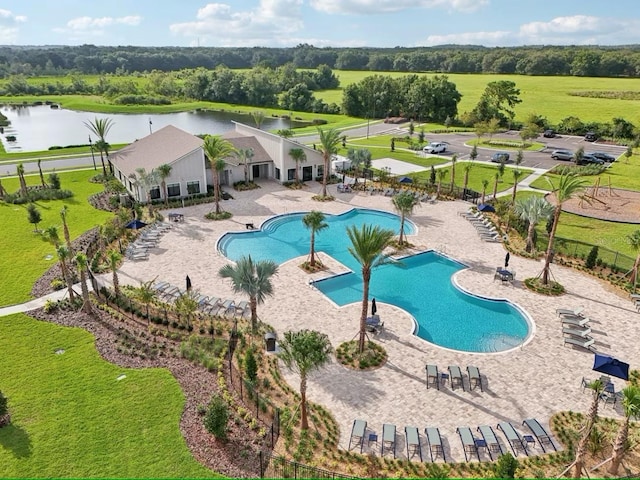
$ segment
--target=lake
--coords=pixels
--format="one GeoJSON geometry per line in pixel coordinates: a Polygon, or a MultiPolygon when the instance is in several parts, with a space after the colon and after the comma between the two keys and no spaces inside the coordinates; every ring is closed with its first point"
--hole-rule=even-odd
{"type": "MultiPolygon", "coordinates": [[[[47,150],[50,146],[88,145],[90,132],[84,123],[94,121],[95,118],[108,118],[113,120],[113,126],[105,138],[110,144],[130,143],[169,124],[193,134],[221,134],[234,129],[231,120],[255,126],[251,115],[226,112],[200,111],[160,114],[107,114],[52,108],[48,105],[36,106],[10,106],[2,105],[0,110],[11,123],[0,136],[1,141],[7,152],[33,151],[47,150]],[[8,142],[6,136],[16,136],[16,141],[8,142]]],[[[279,118],[266,116],[261,129],[274,130],[300,126],[302,124],[279,118]]],[[[92,141],[96,141],[95,135],[91,135],[92,141]]]]}

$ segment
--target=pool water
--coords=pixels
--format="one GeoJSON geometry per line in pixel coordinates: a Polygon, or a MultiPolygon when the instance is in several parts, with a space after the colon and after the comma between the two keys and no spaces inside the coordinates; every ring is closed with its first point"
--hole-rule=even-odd
{"type": "MultiPolygon", "coordinates": [[[[395,305],[409,312],[416,321],[415,335],[427,341],[446,348],[470,352],[498,352],[513,348],[523,343],[529,333],[529,324],[521,311],[508,301],[487,299],[463,292],[453,284],[452,276],[466,266],[436,252],[430,251],[403,258],[399,263],[376,268],[372,273],[370,285],[370,296],[380,302],[395,305]]],[[[366,209],[354,209],[342,215],[325,215],[330,227],[316,234],[316,251],[323,251],[349,268],[352,272],[315,282],[314,286],[339,306],[362,301],[362,281],[360,265],[347,250],[350,243],[345,231],[348,225],[373,224],[399,232],[399,216],[390,213],[366,209]]],[[[270,259],[279,264],[309,252],[310,233],[302,223],[303,212],[275,217],[265,222],[260,230],[225,234],[218,242],[218,249],[228,258],[236,260],[249,253],[254,260],[270,259]]],[[[405,221],[405,231],[410,234],[415,232],[415,224],[405,221]]],[[[384,306],[378,306],[378,312],[384,321],[384,306]]]]}

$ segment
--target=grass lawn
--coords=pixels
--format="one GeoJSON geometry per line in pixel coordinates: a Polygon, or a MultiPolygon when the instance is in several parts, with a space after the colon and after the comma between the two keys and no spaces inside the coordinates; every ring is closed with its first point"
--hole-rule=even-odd
{"type": "MultiPolygon", "coordinates": [[[[57,261],[56,252],[52,245],[42,240],[41,236],[33,232],[33,225],[28,222],[26,206],[0,203],[0,217],[2,221],[0,232],[0,245],[4,245],[0,259],[0,270],[3,276],[3,280],[0,285],[0,305],[8,305],[25,301],[31,298],[29,294],[33,284],[47,269],[57,261]],[[50,254],[52,259],[45,259],[50,254]]],[[[92,194],[102,191],[102,185],[87,182],[96,173],[92,170],[59,173],[61,188],[73,191],[74,197],[62,200],[36,202],[36,205],[42,216],[42,221],[39,226],[41,230],[56,224],[63,239],[62,222],[59,214],[63,204],[68,206],[68,223],[72,239],[95,226],[103,223],[113,214],[96,210],[87,202],[87,198],[92,194]]],[[[19,182],[17,178],[4,178],[2,184],[10,193],[19,189],[19,182]]],[[[28,186],[39,184],[39,175],[30,175],[26,177],[28,186]]]]}
{"type": "MultiPolygon", "coordinates": [[[[8,153],[2,149],[2,145],[0,143],[0,164],[5,163],[13,163],[18,160],[26,159],[41,158],[44,162],[51,159],[50,157],[77,156],[85,154],[90,155],[91,151],[89,146],[79,147],[64,148],[53,150],[36,151],[26,152],[16,152],[8,153]]],[[[122,148],[129,144],[114,144],[110,146],[110,152],[122,148]]],[[[100,157],[99,153],[96,153],[96,160],[97,164],[100,164],[100,157]]]]}
{"type": "Polygon", "coordinates": [[[175,478],[214,477],[213,473],[193,459],[180,432],[179,423],[184,403],[184,397],[179,385],[167,369],[124,369],[104,361],[96,351],[93,336],[82,329],[67,328],[35,320],[21,314],[0,318],[0,368],[2,375],[2,390],[9,400],[13,424],[0,430],[0,473],[3,478],[16,477],[118,478],[165,477],[175,478]],[[53,352],[63,348],[65,353],[58,355],[53,352]],[[120,381],[115,380],[122,374],[127,376],[120,381]]]}

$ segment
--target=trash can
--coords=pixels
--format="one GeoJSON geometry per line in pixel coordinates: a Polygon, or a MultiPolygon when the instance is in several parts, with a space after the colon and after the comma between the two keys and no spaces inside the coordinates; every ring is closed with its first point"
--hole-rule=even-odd
{"type": "Polygon", "coordinates": [[[275,352],[276,348],[276,334],[273,332],[267,332],[264,337],[266,345],[266,351],[269,352],[275,352]]]}

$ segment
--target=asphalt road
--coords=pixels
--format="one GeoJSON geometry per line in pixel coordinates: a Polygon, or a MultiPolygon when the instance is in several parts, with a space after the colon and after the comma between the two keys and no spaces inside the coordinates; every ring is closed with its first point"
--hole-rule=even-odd
{"type": "MultiPolygon", "coordinates": [[[[43,158],[41,164],[43,171],[47,171],[80,168],[93,167],[93,161],[91,156],[86,157],[85,156],[55,159],[49,159],[43,158]]],[[[25,160],[20,162],[10,163],[0,163],[0,176],[10,176],[17,175],[16,168],[19,163],[23,164],[26,174],[37,173],[38,171],[37,159],[33,160],[25,160]]],[[[96,159],[96,166],[99,171],[103,168],[99,156],[96,159]]]]}

